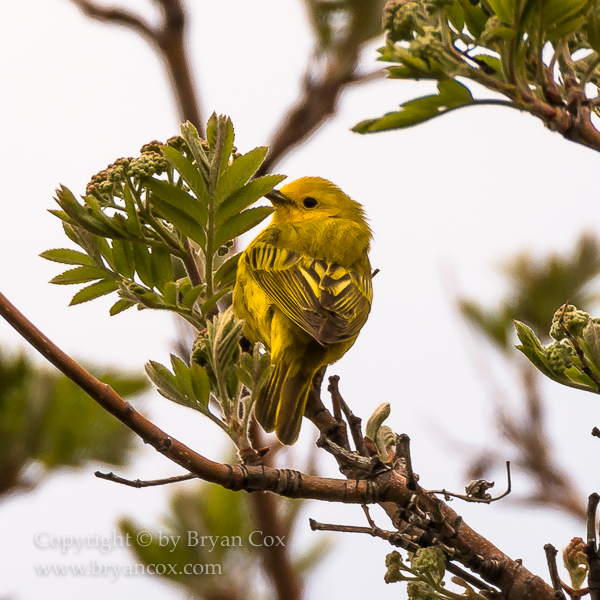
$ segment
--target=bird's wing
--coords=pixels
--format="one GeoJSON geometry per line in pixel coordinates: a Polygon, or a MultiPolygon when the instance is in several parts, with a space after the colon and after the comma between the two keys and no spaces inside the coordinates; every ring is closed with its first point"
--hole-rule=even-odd
{"type": "Polygon", "coordinates": [[[366,321],[369,313],[372,297],[372,286],[370,277],[365,277],[356,271],[351,270],[289,250],[269,244],[256,244],[246,251],[244,259],[249,266],[253,277],[274,304],[287,316],[324,346],[350,339],[356,336],[366,321]]]}

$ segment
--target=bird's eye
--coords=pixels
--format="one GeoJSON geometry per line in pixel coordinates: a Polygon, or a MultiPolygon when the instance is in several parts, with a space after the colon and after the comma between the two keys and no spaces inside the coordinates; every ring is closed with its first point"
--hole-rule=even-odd
{"type": "Polygon", "coordinates": [[[315,198],[311,197],[307,197],[303,199],[303,203],[304,207],[309,208],[313,208],[317,205],[317,201],[315,198]]]}

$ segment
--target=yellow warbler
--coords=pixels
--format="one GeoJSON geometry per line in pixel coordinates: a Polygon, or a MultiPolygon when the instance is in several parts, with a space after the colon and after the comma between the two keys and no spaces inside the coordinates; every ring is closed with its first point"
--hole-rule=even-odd
{"type": "Polygon", "coordinates": [[[292,445],[298,437],[312,380],[319,368],[337,361],[354,343],[369,314],[372,298],[371,270],[368,254],[372,235],[361,206],[329,181],[316,177],[304,177],[268,194],[275,209],[271,224],[257,236],[240,258],[233,298],[234,310],[238,318],[245,320],[244,334],[252,343],[261,342],[270,350],[274,370],[256,398],[255,414],[258,421],[267,432],[274,431],[283,444],[292,445]]]}

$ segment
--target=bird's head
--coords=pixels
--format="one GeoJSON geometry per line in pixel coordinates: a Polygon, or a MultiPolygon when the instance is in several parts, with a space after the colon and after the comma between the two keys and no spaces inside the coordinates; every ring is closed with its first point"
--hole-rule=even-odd
{"type": "Polygon", "coordinates": [[[366,225],[364,210],[360,204],[349,197],[339,188],[328,180],[318,177],[303,177],[284,186],[279,190],[274,190],[266,195],[275,208],[272,222],[277,224],[288,223],[296,223],[311,220],[320,220],[332,218],[341,218],[350,220],[360,224],[366,225]]]}

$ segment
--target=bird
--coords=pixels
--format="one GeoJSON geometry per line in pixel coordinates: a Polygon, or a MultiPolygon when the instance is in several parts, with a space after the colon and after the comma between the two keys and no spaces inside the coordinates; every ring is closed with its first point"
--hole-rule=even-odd
{"type": "Polygon", "coordinates": [[[250,243],[239,259],[233,295],[233,306],[236,317],[244,320],[244,335],[253,344],[260,342],[271,352],[272,372],[258,393],[254,409],[256,419],[266,432],[274,432],[282,444],[291,445],[297,440],[313,378],[320,368],[339,360],[352,346],[369,315],[373,298],[371,267],[368,256],[372,235],[362,206],[331,182],[320,177],[303,177],[265,195],[274,207],[271,223],[250,243]]]}

